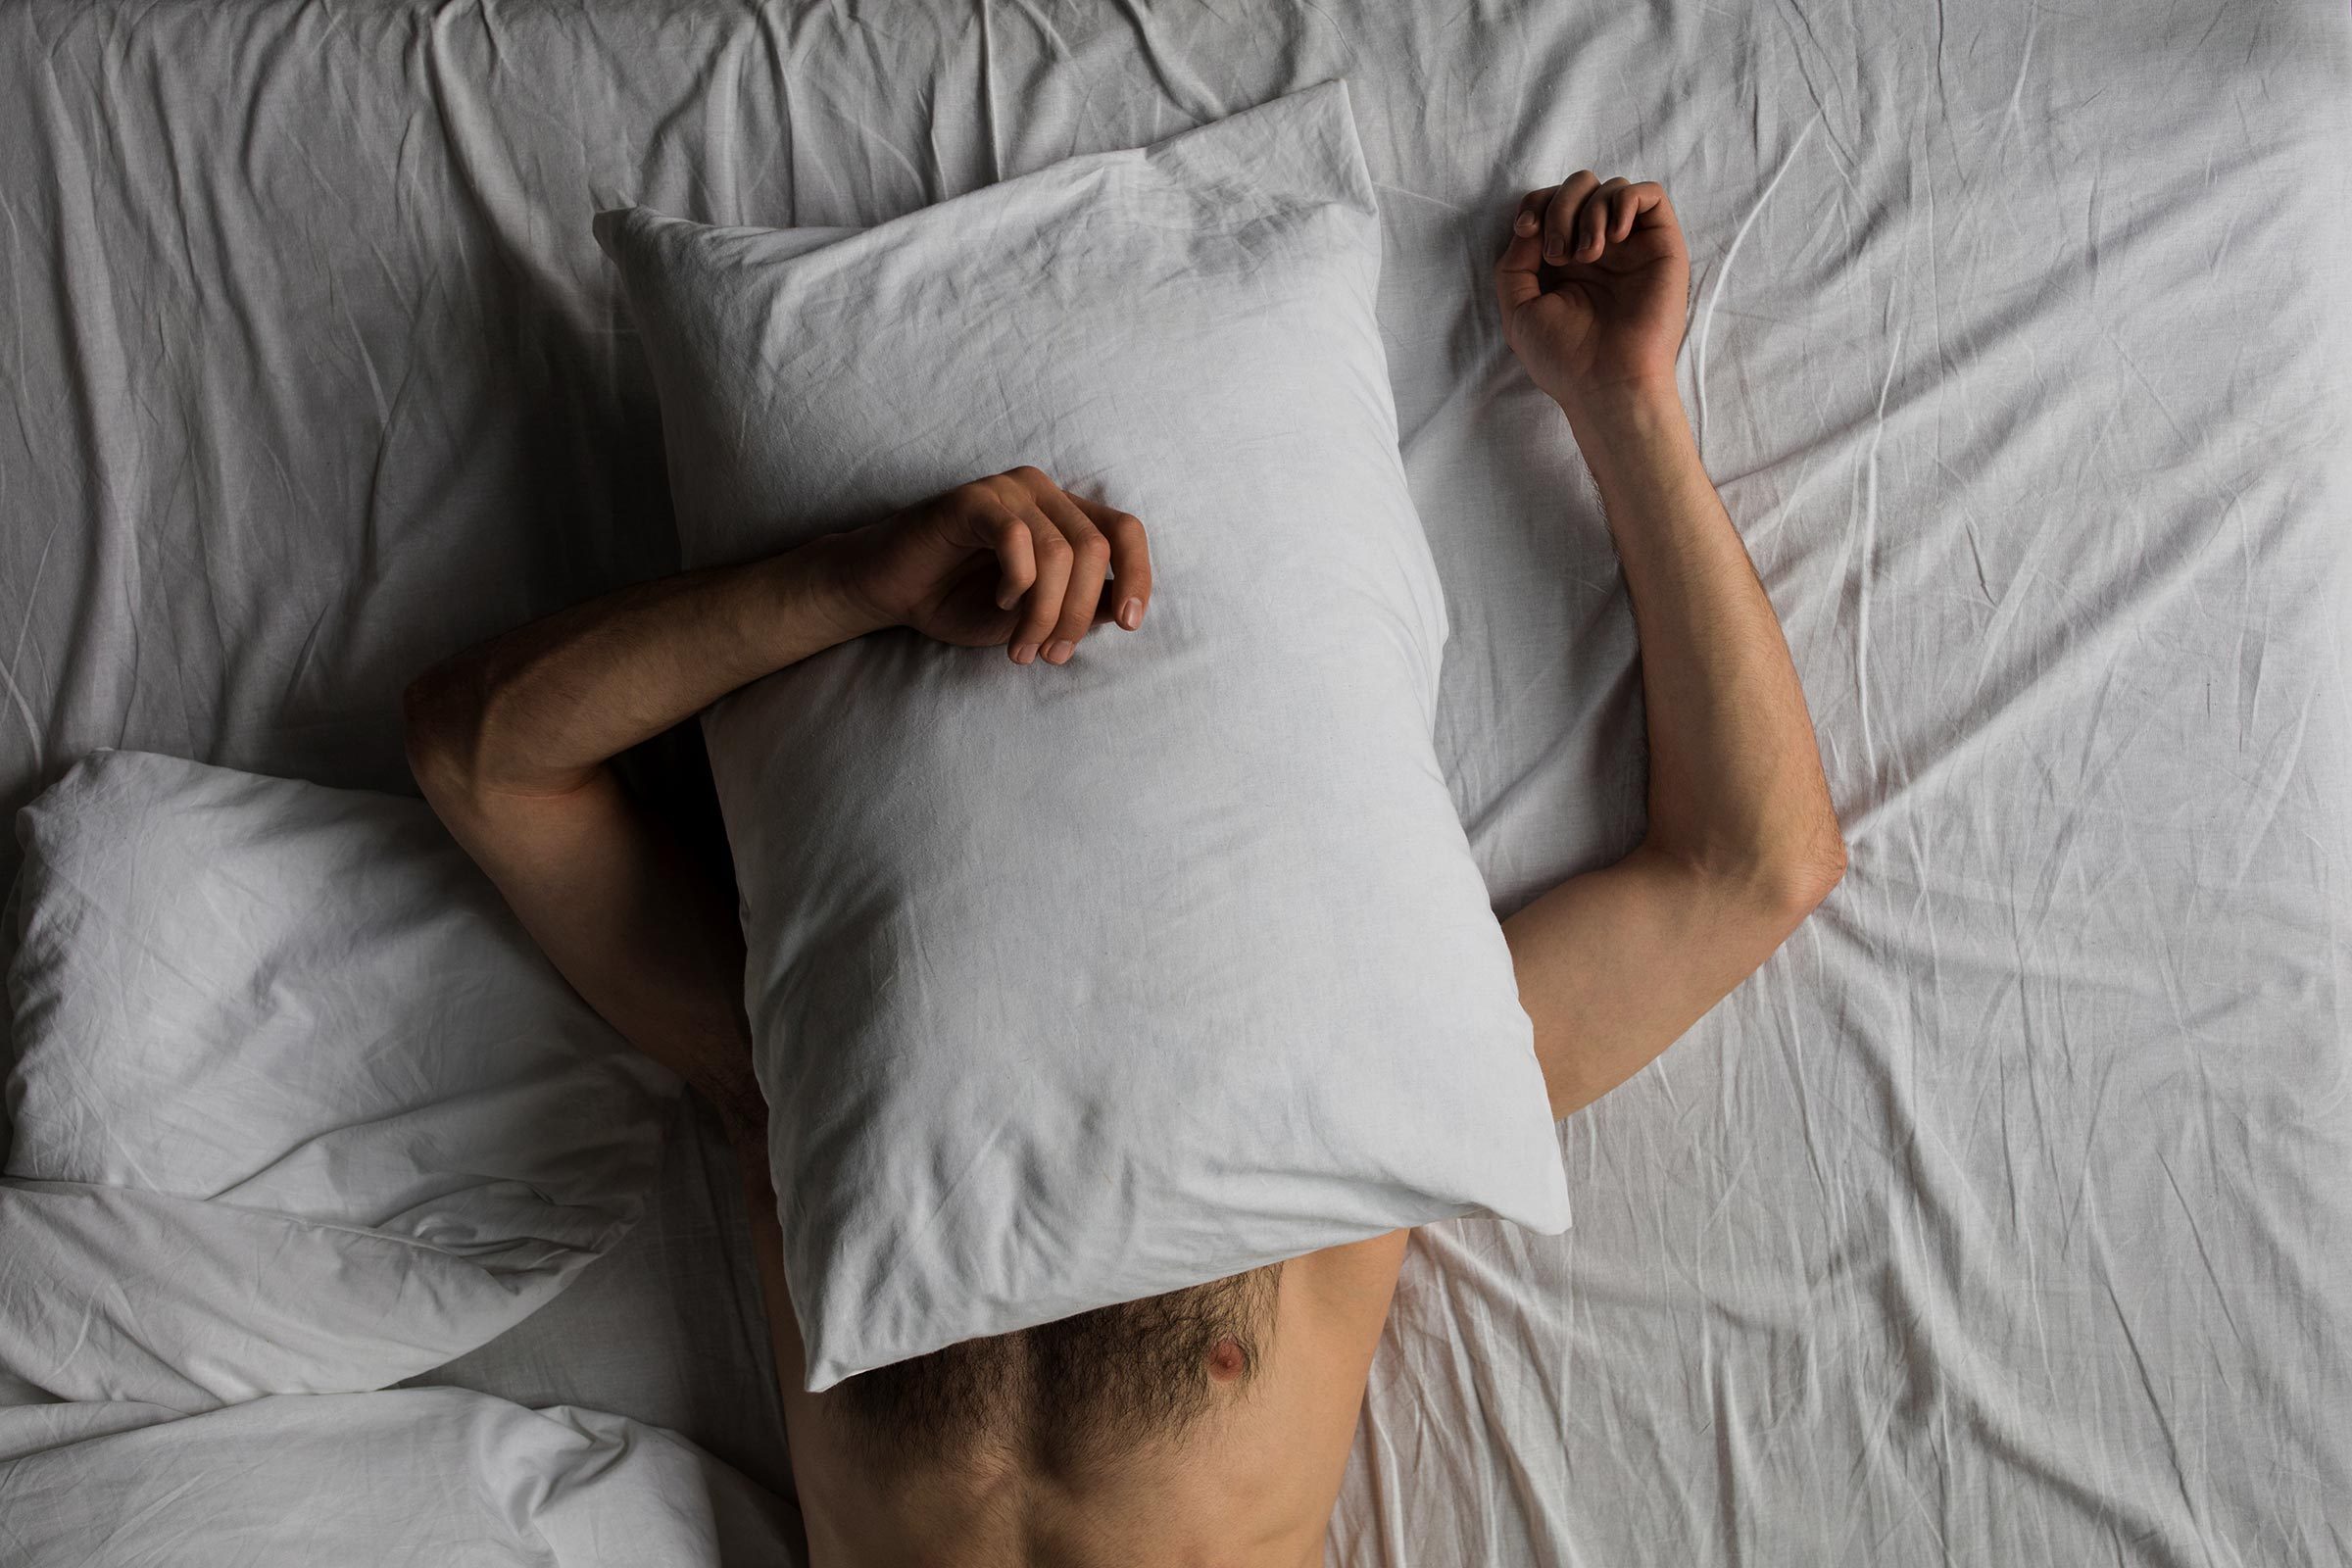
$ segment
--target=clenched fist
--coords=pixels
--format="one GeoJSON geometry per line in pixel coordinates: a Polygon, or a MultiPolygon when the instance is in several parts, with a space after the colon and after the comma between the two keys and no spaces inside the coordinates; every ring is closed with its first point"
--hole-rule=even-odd
{"type": "Polygon", "coordinates": [[[905,625],[948,644],[970,647],[1005,646],[1014,662],[1063,664],[1093,628],[1112,620],[1128,631],[1138,630],[1152,595],[1151,564],[1143,524],[1128,514],[1066,492],[1036,466],[1024,466],[955,487],[867,526],[835,536],[842,588],[865,625],[905,625]]]}
{"type": "Polygon", "coordinates": [[[1675,363],[1687,324],[1690,273],[1687,244],[1663,186],[1653,181],[1635,183],[1580,171],[1556,186],[1533,190],[1521,198],[1511,239],[1495,265],[1494,277],[1506,342],[1535,382],[1573,416],[1598,400],[1658,391],[1674,396],[1675,363]]]}

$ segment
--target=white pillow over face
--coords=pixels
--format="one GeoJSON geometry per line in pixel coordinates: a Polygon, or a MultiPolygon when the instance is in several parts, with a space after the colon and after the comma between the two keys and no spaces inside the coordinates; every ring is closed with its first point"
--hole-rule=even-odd
{"type": "Polygon", "coordinates": [[[1555,1134],[1509,959],[1429,740],[1446,614],[1402,470],[1378,322],[1379,219],[1342,82],[1333,81],[1143,149],[1080,157],[862,231],[709,228],[635,209],[600,216],[658,381],[688,565],[766,555],[1021,463],[1142,517],[1152,539],[1156,595],[1143,631],[1098,630],[1061,668],[888,631],[829,651],[727,698],[704,721],[744,897],[754,1019],[809,1388],[972,1337],[1008,1332],[1439,1218],[1486,1212],[1556,1233],[1569,1219],[1555,1134]]]}
{"type": "Polygon", "coordinates": [[[191,1410],[270,1393],[369,1390],[426,1370],[492,1339],[550,1298],[635,1222],[656,1168],[675,1079],[606,1027],[541,956],[496,893],[418,801],[256,776],[145,753],[98,752],[21,812],[20,944],[8,976],[18,1055],[6,1084],[16,1134],[0,1188],[0,1368],[67,1398],[141,1399],[191,1410]],[[20,1268],[39,1289],[9,1289],[20,1268]]]}

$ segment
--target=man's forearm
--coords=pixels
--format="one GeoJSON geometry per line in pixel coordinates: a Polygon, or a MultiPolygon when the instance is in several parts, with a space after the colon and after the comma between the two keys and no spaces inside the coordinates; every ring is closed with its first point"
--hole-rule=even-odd
{"type": "Polygon", "coordinates": [[[638,584],[536,621],[448,660],[418,680],[410,697],[413,731],[420,718],[436,739],[444,762],[461,770],[472,789],[522,795],[559,793],[579,786],[606,760],[684,720],[743,685],[881,625],[853,608],[833,577],[832,540],[820,539],[787,554],[736,566],[709,568],[638,584]]]}
{"type": "Polygon", "coordinates": [[[1641,650],[1650,761],[1648,841],[1691,864],[1743,876],[1836,879],[1845,860],[1810,717],[1778,617],[1703,466],[1684,410],[1670,385],[1567,410],[1576,437],[1598,485],[1633,605],[1641,650]]]}

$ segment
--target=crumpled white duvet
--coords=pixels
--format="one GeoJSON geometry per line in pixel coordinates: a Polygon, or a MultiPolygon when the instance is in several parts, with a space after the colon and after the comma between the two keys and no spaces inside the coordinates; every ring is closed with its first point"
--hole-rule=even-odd
{"type": "Polygon", "coordinates": [[[58,1398],[154,1402],[188,1414],[264,1395],[366,1392],[428,1370],[480,1346],[551,1299],[635,1222],[657,1164],[673,1078],[616,1035],[570,990],[422,803],[124,751],[97,751],[17,817],[25,865],[14,890],[8,990],[16,1054],[2,1078],[16,1137],[0,1165],[0,1369],[58,1398]]]}
{"type": "Polygon", "coordinates": [[[611,1032],[565,986],[422,804],[124,751],[98,751],[18,816],[25,866],[13,892],[8,988],[16,1053],[3,1079],[17,1136],[0,1164],[0,1568],[57,1564],[764,1564],[785,1561],[800,1533],[791,1503],[665,1429],[559,1402],[539,1412],[486,1393],[442,1389],[370,1392],[473,1349],[546,1303],[626,1232],[641,1211],[676,1081],[611,1032]]]}
{"type": "Polygon", "coordinates": [[[327,1396],[274,1396],[190,1417],[151,1404],[83,1402],[0,1408],[0,1563],[85,1564],[107,1568],[236,1568],[370,1564],[385,1568],[566,1568],[589,1564],[695,1568],[804,1562],[792,1506],[670,1433],[619,1417],[562,1405],[535,1411],[490,1396],[446,1388],[327,1396]]]}

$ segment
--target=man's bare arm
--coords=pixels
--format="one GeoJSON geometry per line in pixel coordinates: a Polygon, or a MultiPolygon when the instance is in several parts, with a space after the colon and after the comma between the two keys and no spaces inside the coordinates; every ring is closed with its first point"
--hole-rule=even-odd
{"type": "Polygon", "coordinates": [[[610,760],[749,682],[871,628],[834,587],[832,546],[818,544],[749,565],[709,569],[641,584],[532,623],[433,667],[412,684],[404,699],[410,763],[429,803],[565,978],[615,1029],[708,1099],[735,1137],[765,1125],[742,1005],[743,942],[733,902],[698,868],[668,826],[630,797],[610,760]]]}
{"type": "Polygon", "coordinates": [[[1565,882],[1504,921],[1554,1115],[1564,1116],[1634,1075],[1763,963],[1843,875],[1846,858],[1800,685],[1772,606],[1703,466],[1673,380],[1689,277],[1682,234],[1662,188],[1580,174],[1530,196],[1495,275],[1512,347],[1563,411],[1597,483],[1632,600],[1641,647],[1650,763],[1647,833],[1626,859],[1565,882]]]}
{"type": "Polygon", "coordinates": [[[1704,874],[1753,885],[1760,902],[1773,906],[1825,890],[1843,873],[1844,855],[1807,706],[1776,612],[1703,466],[1679,398],[1668,386],[1570,412],[1571,426],[1598,484],[1631,599],[1641,651],[1649,760],[1647,843],[1704,874]]]}
{"type": "Polygon", "coordinates": [[[611,760],[745,685],[851,638],[893,625],[962,647],[1003,647],[1016,664],[1065,664],[1094,628],[1107,621],[1138,630],[1152,593],[1147,541],[1138,518],[1068,493],[1028,466],[948,490],[879,521],[761,562],[701,570],[624,589],[494,639],[424,672],[405,694],[409,760],[429,802],[574,989],[640,1051],[675,1071],[717,1111],[738,1153],[755,1257],[784,1395],[795,1397],[804,1375],[765,1145],[767,1106],[757,1079],[743,1001],[744,944],[736,910],[661,819],[629,797],[611,760]]]}
{"type": "Polygon", "coordinates": [[[907,626],[944,643],[1004,648],[1016,663],[1064,663],[1094,627],[1113,618],[1136,630],[1151,597],[1150,561],[1141,523],[1121,512],[1068,495],[1038,469],[1023,467],[959,486],[872,524],[752,564],[695,571],[624,589],[500,636],[426,671],[406,692],[408,754],[424,795],[567,980],[612,1025],[710,1100],[739,1143],[764,1129],[765,1106],[755,1077],[742,997],[744,947],[734,904],[698,868],[666,824],[630,798],[611,760],[743,686],[832,646],[885,626],[907,626]]]}

